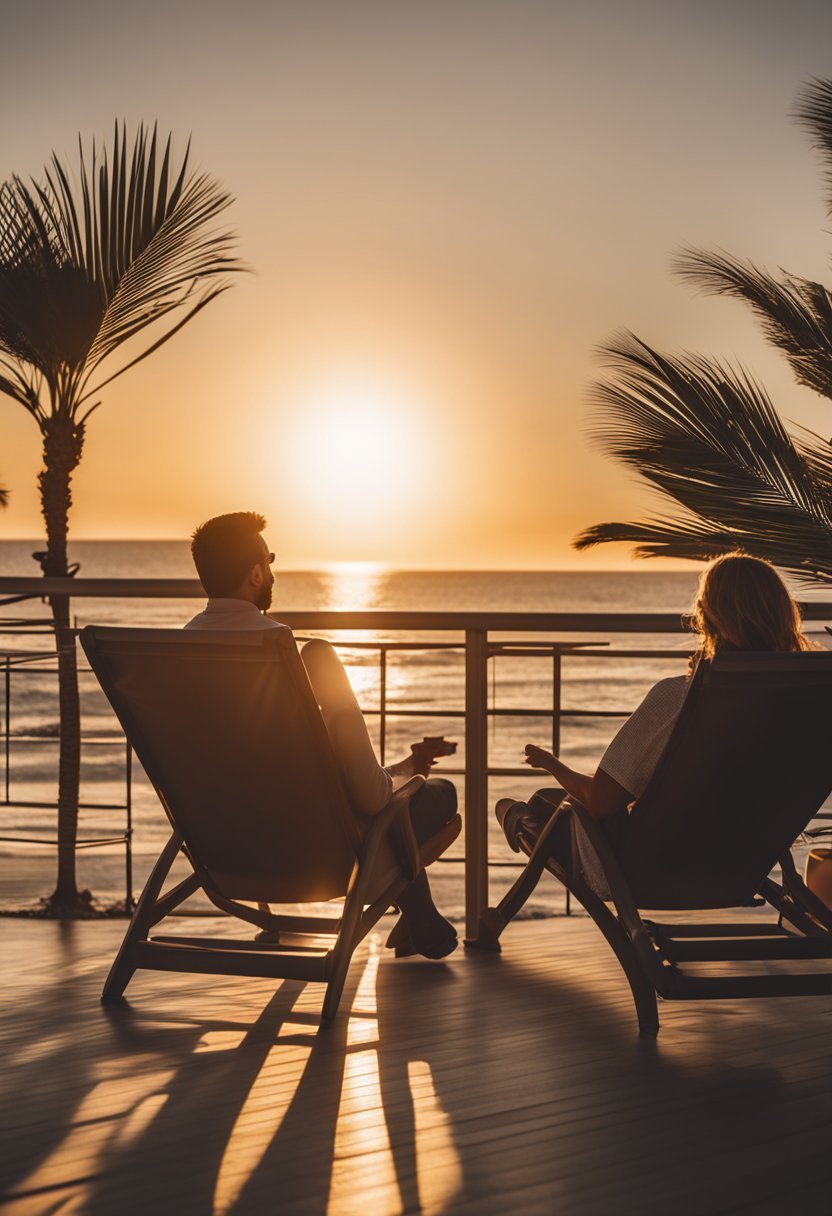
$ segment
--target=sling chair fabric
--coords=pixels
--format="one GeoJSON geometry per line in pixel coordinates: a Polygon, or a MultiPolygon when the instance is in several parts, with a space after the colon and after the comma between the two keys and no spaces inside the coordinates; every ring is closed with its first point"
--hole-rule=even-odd
{"type": "Polygon", "coordinates": [[[671,998],[832,994],[832,972],[700,975],[682,970],[681,962],[826,959],[832,957],[832,912],[806,889],[795,868],[790,849],[832,791],[832,652],[780,653],[725,653],[698,665],[677,722],[652,779],[631,810],[622,842],[613,850],[597,823],[575,799],[564,799],[537,839],[521,832],[518,841],[531,860],[499,905],[483,913],[477,946],[499,951],[499,935],[528,898],[546,868],[580,900],[606,936],[630,981],[642,1032],[655,1035],[658,1029],[656,994],[671,998]],[[684,911],[746,907],[759,896],[780,914],[776,923],[660,923],[642,919],[639,909],[684,911]],[[550,837],[563,816],[570,822],[570,857],[554,857],[550,837]],[[779,882],[770,874],[779,864],[779,882]]]}
{"type": "Polygon", "coordinates": [[[80,631],[83,650],[169,818],[173,834],[149,879],[104,990],[104,1000],[120,997],[136,968],[300,978],[327,982],[323,1020],[334,1018],[352,951],[423,866],[439,856],[460,831],[459,815],[419,850],[412,832],[407,804],[424,779],[412,778],[376,817],[359,816],[351,807],[330,742],[290,629],[243,632],[113,628],[90,626],[80,631]],[[215,939],[201,946],[198,938],[148,937],[153,926],[200,887],[217,908],[266,930],[268,940],[237,942],[215,939]],[[344,898],[342,916],[278,916],[267,904],[316,903],[344,898]],[[161,887],[181,850],[194,872],[164,896],[161,887]],[[309,935],[333,934],[333,948],[310,949],[309,935]],[[293,946],[284,938],[305,935],[303,946],[293,946]]]}

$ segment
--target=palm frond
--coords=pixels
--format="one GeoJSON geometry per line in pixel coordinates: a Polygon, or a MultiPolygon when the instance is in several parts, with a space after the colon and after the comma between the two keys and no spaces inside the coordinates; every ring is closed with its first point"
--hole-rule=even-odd
{"type": "Polygon", "coordinates": [[[820,488],[822,493],[832,504],[832,440],[826,440],[805,428],[799,428],[802,437],[797,439],[797,446],[810,472],[812,479],[820,488]]]}
{"type": "Polygon", "coordinates": [[[14,179],[0,188],[0,354],[7,356],[17,367],[22,377],[24,366],[38,368],[52,384],[56,383],[60,364],[76,362],[84,357],[90,328],[97,324],[98,304],[83,275],[63,258],[60,246],[38,212],[28,209],[23,184],[14,179]]]}
{"type": "Polygon", "coordinates": [[[810,556],[798,560],[792,538],[787,536],[780,545],[774,537],[762,537],[760,533],[746,530],[720,530],[694,518],[687,522],[657,518],[640,522],[611,523],[599,524],[586,529],[575,538],[572,545],[579,550],[586,550],[602,543],[627,543],[633,545],[633,556],[640,559],[660,557],[696,561],[709,561],[723,554],[739,551],[768,561],[789,572],[804,586],[815,586],[820,582],[832,585],[832,569],[828,561],[818,564],[810,556]]]}
{"type": "Polygon", "coordinates": [[[26,378],[24,371],[25,365],[16,364],[13,360],[0,358],[0,392],[9,396],[25,407],[36,419],[40,420],[42,413],[37,382],[26,378]]]}
{"type": "Polygon", "coordinates": [[[207,177],[201,176],[192,180],[182,193],[173,209],[167,213],[128,263],[107,300],[99,329],[88,355],[88,368],[94,368],[127,340],[149,325],[176,310],[212,299],[228,285],[218,277],[225,271],[240,269],[231,253],[232,241],[229,233],[216,233],[209,228],[210,223],[230,201],[207,177]]]}
{"type": "Polygon", "coordinates": [[[675,269],[684,279],[711,293],[736,297],[750,305],[769,341],[786,356],[799,382],[832,399],[832,294],[820,283],[786,274],[779,280],[763,269],[724,252],[686,249],[675,260],[675,269]]]}
{"type": "Polygon", "coordinates": [[[745,372],[696,355],[665,357],[631,335],[624,335],[604,350],[614,377],[597,385],[595,399],[600,411],[594,437],[606,452],[633,468],[655,488],[682,508],[679,516],[669,520],[600,525],[581,534],[575,544],[580,548],[613,540],[637,543],[641,554],[706,558],[738,547],[762,555],[797,574],[832,579],[832,502],[822,479],[816,478],[814,461],[820,458],[811,443],[798,446],[787,432],[763,389],[745,372]]]}
{"type": "Polygon", "coordinates": [[[215,226],[232,197],[207,175],[188,171],[189,152],[173,167],[170,137],[160,149],[156,127],[150,133],[141,125],[130,148],[125,129],[116,125],[110,151],[93,146],[88,159],[81,144],[77,184],[66,166],[54,155],[42,182],[13,180],[0,191],[0,347],[16,364],[28,364],[42,372],[53,396],[70,394],[73,411],[95,391],[89,387],[92,374],[123,345],[147,329],[150,340],[146,347],[98,384],[108,383],[158,348],[228,286],[227,274],[244,269],[234,255],[232,234],[215,226]]]}
{"type": "Polygon", "coordinates": [[[832,80],[827,80],[815,78],[807,83],[799,98],[794,112],[795,116],[809,132],[813,139],[813,146],[820,150],[826,162],[825,176],[828,193],[828,210],[832,215],[832,80]]]}

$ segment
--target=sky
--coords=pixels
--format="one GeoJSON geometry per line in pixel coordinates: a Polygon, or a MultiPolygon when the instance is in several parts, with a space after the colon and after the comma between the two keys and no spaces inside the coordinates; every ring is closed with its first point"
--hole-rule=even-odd
{"type": "MultiPolygon", "coordinates": [[[[740,360],[763,380],[784,417],[829,434],[829,405],[798,386],[739,303],[696,295],[670,272],[671,257],[683,245],[715,246],[825,281],[831,245],[818,156],[790,114],[803,82],[832,74],[832,5],[758,0],[569,0],[337,0],[166,0],[17,4],[0,0],[4,53],[0,176],[38,174],[53,149],[74,164],[78,135],[109,138],[114,120],[157,122],[182,152],[190,134],[193,160],[236,196],[226,218],[251,269],[164,348],[104,391],[73,486],[72,536],[185,538],[199,521],[227,510],[260,509],[270,520],[268,538],[285,568],[376,560],[398,568],[622,568],[630,559],[620,545],[577,555],[569,543],[593,522],[642,517],[656,507],[645,487],[592,446],[590,390],[600,371],[596,347],[625,327],[664,350],[698,350],[740,360]]],[[[37,428],[18,404],[0,396],[0,480],[12,493],[0,536],[29,539],[42,533],[35,485],[41,453],[37,428]]]]}

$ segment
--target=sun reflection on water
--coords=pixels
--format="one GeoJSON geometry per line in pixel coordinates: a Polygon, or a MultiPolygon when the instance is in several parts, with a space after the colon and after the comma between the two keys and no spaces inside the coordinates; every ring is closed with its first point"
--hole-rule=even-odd
{"type": "MultiPolygon", "coordinates": [[[[340,562],[331,564],[323,573],[325,598],[323,608],[327,611],[370,611],[383,607],[382,599],[386,573],[382,564],[371,562],[340,562]]],[[[347,669],[351,685],[360,704],[365,707],[378,701],[378,655],[376,651],[361,648],[349,649],[349,642],[372,642],[376,635],[372,630],[351,630],[339,636],[346,645],[339,648],[340,656],[347,669]]]]}
{"type": "Polygon", "coordinates": [[[367,611],[379,608],[382,588],[386,572],[384,566],[379,563],[354,561],[333,563],[324,570],[326,600],[324,610],[337,611],[367,611]]]}

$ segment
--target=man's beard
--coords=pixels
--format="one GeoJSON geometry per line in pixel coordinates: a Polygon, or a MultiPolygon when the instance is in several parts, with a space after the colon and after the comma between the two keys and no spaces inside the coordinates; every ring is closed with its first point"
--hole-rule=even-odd
{"type": "Polygon", "coordinates": [[[268,610],[272,602],[272,596],[273,582],[267,585],[265,584],[259,589],[257,597],[256,604],[258,609],[264,612],[268,610]]]}

